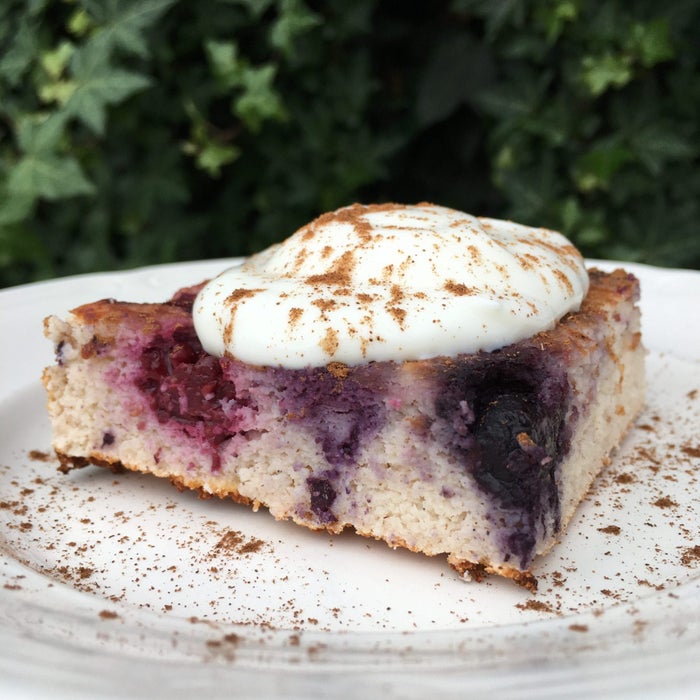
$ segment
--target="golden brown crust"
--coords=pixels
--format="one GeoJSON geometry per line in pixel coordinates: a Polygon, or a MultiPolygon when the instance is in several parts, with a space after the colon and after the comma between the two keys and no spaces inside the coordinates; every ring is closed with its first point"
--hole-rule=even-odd
{"type": "Polygon", "coordinates": [[[56,449],[56,454],[60,463],[58,470],[62,473],[66,474],[71,471],[84,468],[88,466],[97,466],[108,469],[115,473],[122,473],[127,469],[120,461],[105,459],[95,455],[83,456],[75,456],[66,454],[56,449]]]}
{"type": "Polygon", "coordinates": [[[481,582],[490,574],[495,574],[510,579],[520,586],[534,593],[537,589],[538,585],[537,580],[530,571],[522,571],[512,568],[495,568],[487,564],[461,560],[459,561],[449,561],[450,566],[462,576],[466,576],[470,580],[477,582],[481,582]]]}
{"type": "Polygon", "coordinates": [[[78,307],[71,312],[83,324],[93,326],[98,333],[104,334],[105,339],[113,338],[120,327],[125,324],[139,326],[147,332],[151,330],[155,332],[167,321],[181,321],[190,322],[191,314],[189,310],[179,305],[171,303],[138,303],[122,302],[106,299],[78,307]]]}

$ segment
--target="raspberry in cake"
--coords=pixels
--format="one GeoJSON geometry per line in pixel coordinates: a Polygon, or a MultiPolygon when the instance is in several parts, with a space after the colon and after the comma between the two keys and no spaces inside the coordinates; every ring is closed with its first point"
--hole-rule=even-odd
{"type": "Polygon", "coordinates": [[[425,205],[354,205],[320,217],[283,243],[247,260],[205,285],[186,288],[163,304],[136,304],[103,300],[75,309],[67,319],[47,318],[45,331],[56,347],[57,363],[44,372],[56,450],[65,468],[90,464],[126,468],[168,478],[179,486],[268,509],[274,517],[334,533],[350,527],[360,534],[429,555],[442,555],[462,575],[496,573],[534,587],[533,563],[559,540],[580,501],[642,407],[644,392],[643,348],[640,339],[637,279],[623,272],[586,271],[578,252],[559,234],[425,205]]]}

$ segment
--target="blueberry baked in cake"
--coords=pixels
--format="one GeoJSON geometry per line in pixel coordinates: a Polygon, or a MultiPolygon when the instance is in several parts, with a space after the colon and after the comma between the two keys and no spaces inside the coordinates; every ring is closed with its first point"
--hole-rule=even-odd
{"type": "Polygon", "coordinates": [[[346,529],[427,555],[442,555],[464,577],[495,573],[534,587],[533,561],[560,540],[575,509],[641,409],[644,398],[644,350],[640,341],[639,282],[626,272],[587,271],[578,251],[559,233],[465,214],[432,204],[406,205],[354,205],[323,215],[280,244],[247,259],[207,283],[183,289],[164,304],[138,304],[103,300],[74,309],[65,321],[53,316],[45,321],[46,334],[55,346],[56,363],[44,372],[55,449],[65,469],[92,464],[130,469],[168,478],[178,486],[268,509],[274,517],[335,533],[346,529]]]}

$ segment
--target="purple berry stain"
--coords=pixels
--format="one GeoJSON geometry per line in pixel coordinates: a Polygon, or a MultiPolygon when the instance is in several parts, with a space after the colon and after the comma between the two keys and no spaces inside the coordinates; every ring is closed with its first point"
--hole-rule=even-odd
{"type": "Polygon", "coordinates": [[[560,508],[557,481],[557,469],[569,445],[564,419],[571,396],[564,372],[557,365],[547,366],[541,353],[532,347],[515,345],[506,353],[495,352],[457,361],[446,375],[436,403],[436,412],[446,428],[443,433],[451,451],[461,459],[481,490],[490,495],[495,505],[494,517],[507,525],[502,544],[506,558],[516,559],[521,568],[527,568],[533,556],[538,533],[553,527],[557,531],[560,526],[560,508]]]}
{"type": "Polygon", "coordinates": [[[335,522],[336,518],[332,511],[332,506],[336,498],[336,492],[328,478],[324,477],[309,477],[307,481],[310,497],[310,506],[312,511],[320,523],[327,524],[335,522]]]}

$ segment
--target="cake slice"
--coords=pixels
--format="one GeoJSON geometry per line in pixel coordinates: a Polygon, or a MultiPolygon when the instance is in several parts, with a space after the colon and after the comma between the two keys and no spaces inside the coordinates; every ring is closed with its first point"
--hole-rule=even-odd
{"type": "Polygon", "coordinates": [[[268,509],[274,517],[334,533],[351,527],[359,534],[425,554],[446,556],[449,564],[467,578],[493,572],[534,588],[533,561],[559,541],[577,506],[642,407],[644,392],[644,353],[640,338],[637,279],[621,270],[610,273],[590,269],[588,291],[578,310],[568,312],[550,328],[492,350],[430,356],[424,359],[370,360],[353,364],[341,360],[301,367],[251,363],[225,352],[219,357],[204,350],[195,328],[192,311],[201,287],[185,288],[164,304],[138,304],[104,300],[78,307],[66,319],[46,318],[45,331],[55,348],[57,362],[43,372],[55,449],[65,469],[93,464],[143,472],[170,479],[176,486],[268,509]]]}

